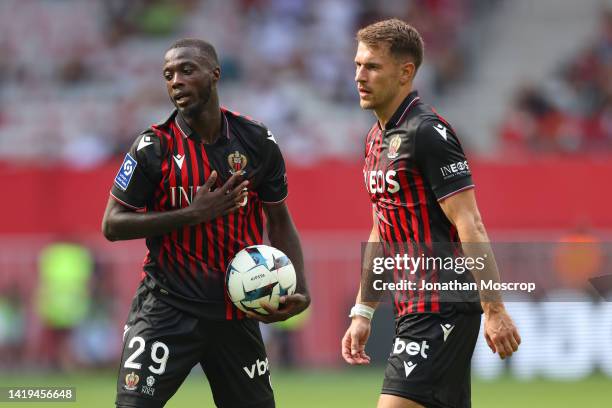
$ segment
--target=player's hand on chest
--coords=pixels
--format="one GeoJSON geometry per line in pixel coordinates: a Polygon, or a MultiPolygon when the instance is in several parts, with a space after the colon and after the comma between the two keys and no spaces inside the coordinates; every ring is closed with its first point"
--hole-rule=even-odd
{"type": "Polygon", "coordinates": [[[214,187],[217,180],[217,172],[213,171],[207,181],[198,189],[189,206],[191,214],[193,218],[193,225],[210,221],[218,217],[223,216],[236,211],[246,204],[249,181],[244,179],[239,172],[234,173],[224,184],[219,187],[214,187]]]}
{"type": "Polygon", "coordinates": [[[214,191],[221,189],[230,190],[236,187],[240,182],[248,180],[248,187],[244,187],[245,191],[241,191],[241,203],[246,204],[246,196],[257,188],[261,165],[257,157],[240,144],[229,142],[221,145],[192,145],[186,144],[183,149],[175,148],[171,155],[165,186],[170,197],[170,208],[182,208],[194,204],[197,200],[199,205],[208,206],[207,202],[215,196],[206,198],[209,194],[201,189],[207,183],[208,189],[214,191]],[[211,175],[215,173],[214,180],[210,181],[211,175]]]}

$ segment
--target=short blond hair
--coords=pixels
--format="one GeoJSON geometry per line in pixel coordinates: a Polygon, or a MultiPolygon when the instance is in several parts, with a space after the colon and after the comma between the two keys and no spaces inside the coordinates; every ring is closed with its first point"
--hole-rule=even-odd
{"type": "Polygon", "coordinates": [[[401,20],[394,18],[377,22],[369,25],[361,29],[357,32],[356,38],[358,42],[362,42],[367,45],[374,48],[378,47],[382,44],[388,44],[391,55],[397,58],[411,57],[417,70],[422,63],[424,52],[424,43],[422,38],[418,31],[412,26],[401,20]]]}

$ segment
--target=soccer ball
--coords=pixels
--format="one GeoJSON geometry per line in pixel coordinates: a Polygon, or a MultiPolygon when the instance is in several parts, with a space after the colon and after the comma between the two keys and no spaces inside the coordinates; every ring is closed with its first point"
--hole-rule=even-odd
{"type": "Polygon", "coordinates": [[[296,276],[294,266],[286,255],[278,249],[264,245],[256,245],[241,249],[230,263],[226,275],[226,285],[229,296],[236,307],[245,312],[250,311],[261,314],[269,314],[266,310],[262,308],[260,302],[264,301],[274,308],[278,308],[280,296],[294,294],[296,287],[296,276]]]}

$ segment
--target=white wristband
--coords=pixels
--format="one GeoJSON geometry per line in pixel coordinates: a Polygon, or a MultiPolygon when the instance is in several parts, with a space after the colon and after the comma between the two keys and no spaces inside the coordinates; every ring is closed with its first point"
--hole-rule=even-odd
{"type": "Polygon", "coordinates": [[[357,303],[359,304],[354,305],[351,309],[349,316],[351,318],[357,315],[367,318],[368,320],[372,320],[375,309],[366,305],[357,303]]]}

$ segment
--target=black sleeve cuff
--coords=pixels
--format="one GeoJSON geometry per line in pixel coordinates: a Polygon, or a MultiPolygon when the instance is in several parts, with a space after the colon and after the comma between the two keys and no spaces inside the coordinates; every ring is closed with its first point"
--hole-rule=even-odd
{"type": "Polygon", "coordinates": [[[122,196],[124,195],[119,194],[115,191],[115,188],[113,188],[110,193],[110,196],[116,201],[124,206],[128,208],[136,211],[145,209],[145,206],[141,206],[135,205],[129,202],[129,200],[124,197],[122,196]]]}
{"type": "Polygon", "coordinates": [[[280,190],[282,191],[266,192],[258,191],[259,199],[264,203],[271,204],[284,202],[288,195],[288,190],[286,186],[280,190]]]}
{"type": "Polygon", "coordinates": [[[434,193],[438,201],[441,201],[455,194],[468,189],[475,187],[471,176],[467,176],[448,184],[435,188],[434,189],[434,193]]]}

